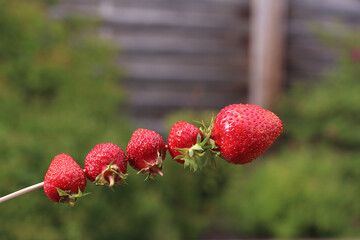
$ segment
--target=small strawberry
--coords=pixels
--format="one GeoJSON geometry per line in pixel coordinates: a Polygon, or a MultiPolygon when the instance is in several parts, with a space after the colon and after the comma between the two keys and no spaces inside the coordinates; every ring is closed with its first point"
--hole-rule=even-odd
{"type": "Polygon", "coordinates": [[[179,121],[174,124],[171,129],[169,134],[168,141],[168,149],[170,154],[174,160],[180,163],[184,164],[185,160],[182,158],[175,158],[184,154],[180,152],[176,149],[189,149],[195,145],[196,145],[198,137],[200,137],[200,141],[202,138],[202,134],[199,128],[189,123],[183,121],[179,121]]]}
{"type": "Polygon", "coordinates": [[[184,164],[184,168],[185,167],[189,166],[191,170],[197,171],[198,167],[203,167],[206,163],[205,150],[209,149],[207,144],[209,139],[206,137],[203,140],[203,136],[211,136],[207,132],[207,130],[201,129],[201,130],[195,126],[189,123],[183,121],[179,121],[173,125],[170,131],[168,139],[168,149],[173,159],[178,162],[184,164]]]}
{"type": "Polygon", "coordinates": [[[233,104],[235,105],[230,105],[221,110],[215,119],[214,125],[211,138],[215,141],[222,158],[231,163],[238,164],[244,164],[252,161],[267,150],[268,148],[283,131],[283,125],[280,119],[273,113],[258,106],[247,104],[233,104]]]}
{"type": "Polygon", "coordinates": [[[116,145],[112,143],[103,143],[97,145],[90,151],[86,157],[85,162],[85,173],[87,178],[92,182],[97,185],[102,185],[111,187],[115,185],[120,185],[120,182],[126,178],[127,165],[127,161],[125,153],[121,148],[116,145]]]}
{"type": "Polygon", "coordinates": [[[162,167],[162,164],[166,154],[166,149],[164,141],[160,135],[154,131],[146,129],[137,129],[132,135],[127,147],[128,160],[131,167],[137,170],[141,173],[148,174],[148,177],[153,178],[158,174],[163,175],[161,171],[162,167]]]}
{"type": "Polygon", "coordinates": [[[51,163],[45,176],[44,183],[44,190],[49,199],[55,202],[66,203],[70,203],[72,206],[78,198],[84,196],[83,192],[86,186],[86,179],[85,174],[82,168],[74,161],[72,157],[66,154],[60,154],[55,157],[51,163]]]}

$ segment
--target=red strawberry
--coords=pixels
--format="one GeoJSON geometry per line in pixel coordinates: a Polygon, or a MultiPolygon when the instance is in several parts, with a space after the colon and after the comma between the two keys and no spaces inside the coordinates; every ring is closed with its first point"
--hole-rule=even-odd
{"type": "Polygon", "coordinates": [[[181,159],[174,159],[178,156],[183,155],[183,153],[179,152],[177,148],[181,149],[185,149],[183,148],[189,149],[195,145],[196,145],[198,136],[200,135],[200,141],[202,138],[202,134],[199,128],[189,123],[183,121],[179,121],[173,125],[170,131],[168,139],[168,149],[170,154],[174,160],[178,162],[183,164],[184,163],[184,159],[180,158],[181,159]]]}
{"type": "Polygon", "coordinates": [[[55,157],[51,163],[45,176],[44,183],[44,190],[49,199],[55,202],[66,203],[70,203],[72,206],[79,197],[83,196],[83,192],[86,186],[86,179],[85,174],[82,168],[74,161],[72,157],[66,154],[60,154],[55,157]]]}
{"type": "Polygon", "coordinates": [[[105,143],[97,145],[90,151],[86,157],[85,162],[85,173],[87,178],[92,182],[97,185],[103,185],[111,187],[115,185],[120,185],[120,182],[126,178],[127,165],[127,161],[125,153],[121,148],[116,145],[112,143],[105,143]]]}
{"type": "Polygon", "coordinates": [[[208,132],[203,130],[204,134],[203,134],[201,130],[195,126],[189,123],[183,121],[179,121],[173,125],[170,131],[168,139],[168,147],[170,154],[174,160],[185,165],[183,166],[185,167],[189,166],[192,170],[196,171],[198,167],[202,167],[207,163],[203,157],[207,148],[208,137],[204,141],[202,136],[208,132]]]}
{"type": "Polygon", "coordinates": [[[148,174],[150,178],[154,177],[158,174],[163,175],[161,171],[162,167],[162,163],[165,157],[166,153],[166,149],[164,141],[160,135],[154,131],[146,129],[137,129],[132,135],[127,147],[128,160],[132,168],[139,171],[141,173],[148,174]]]}
{"type": "Polygon", "coordinates": [[[252,161],[267,150],[268,148],[283,131],[283,126],[281,120],[273,113],[258,106],[246,104],[233,104],[235,105],[230,105],[221,110],[219,114],[216,116],[211,138],[214,140],[222,157],[223,158],[231,163],[238,164],[244,164],[252,161]]]}

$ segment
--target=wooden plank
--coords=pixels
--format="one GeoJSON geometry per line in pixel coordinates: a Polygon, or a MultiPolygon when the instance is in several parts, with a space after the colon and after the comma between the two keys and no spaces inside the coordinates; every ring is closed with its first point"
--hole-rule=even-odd
{"type": "Polygon", "coordinates": [[[112,23],[116,23],[124,25],[126,24],[152,26],[154,25],[168,27],[166,26],[177,27],[192,28],[199,29],[197,28],[214,29],[224,29],[241,30],[237,21],[234,21],[234,19],[229,17],[225,17],[204,13],[198,13],[186,12],[182,13],[174,11],[166,10],[168,11],[157,10],[153,10],[133,8],[121,8],[107,12],[104,10],[100,12],[99,17],[105,22],[112,23]]]}
{"type": "Polygon", "coordinates": [[[317,61],[325,61],[336,58],[338,56],[338,52],[336,48],[331,48],[322,41],[318,35],[314,34],[308,34],[304,35],[294,36],[289,36],[287,42],[288,49],[287,52],[287,57],[301,60],[303,58],[316,58],[317,61]]]}
{"type": "Polygon", "coordinates": [[[353,21],[357,22],[360,18],[359,11],[360,6],[356,7],[358,8],[352,9],[342,9],[322,7],[323,8],[310,8],[298,7],[300,8],[294,7],[294,11],[291,11],[290,17],[294,19],[304,19],[311,20],[309,19],[324,20],[332,20],[341,18],[341,19],[353,21]]]}
{"type": "Polygon", "coordinates": [[[224,39],[228,38],[237,37],[239,38],[248,36],[249,31],[249,27],[247,23],[242,21],[242,24],[234,31],[233,29],[219,28],[213,29],[203,28],[205,29],[199,28],[183,27],[179,26],[175,28],[175,27],[160,25],[154,25],[130,24],[126,24],[111,22],[107,22],[103,21],[101,27],[104,28],[111,29],[113,35],[116,36],[121,34],[121,35],[148,34],[148,35],[155,34],[160,34],[158,35],[167,34],[172,34],[177,36],[186,35],[190,37],[215,38],[220,38],[224,39]]]}
{"type": "Polygon", "coordinates": [[[167,24],[149,25],[144,24],[140,23],[126,23],[106,21],[101,21],[103,30],[107,32],[110,37],[118,32],[124,35],[130,34],[134,32],[151,33],[156,33],[163,34],[161,33],[174,34],[186,34],[189,36],[202,36],[206,37],[213,38],[225,37],[230,38],[238,36],[239,40],[239,43],[241,43],[243,38],[247,38],[249,29],[245,22],[239,25],[235,28],[224,27],[206,28],[192,26],[180,25],[175,26],[167,24]]]}
{"type": "Polygon", "coordinates": [[[344,34],[353,31],[353,26],[344,24],[340,22],[333,17],[333,18],[325,20],[323,19],[299,19],[293,20],[288,22],[288,33],[289,37],[296,37],[294,36],[303,37],[312,37],[310,36],[316,37],[317,32],[321,30],[325,30],[331,34],[344,34]]]}
{"type": "Polygon", "coordinates": [[[155,0],[147,1],[149,0],[118,0],[112,3],[115,7],[130,7],[128,6],[150,9],[148,8],[165,9],[176,9],[177,11],[196,12],[205,12],[215,14],[228,15],[230,16],[236,14],[239,8],[246,8],[248,4],[247,1],[241,0],[236,0],[232,2],[228,2],[224,1],[220,2],[216,1],[190,0],[155,0]]]}
{"type": "Polygon", "coordinates": [[[151,5],[147,7],[141,6],[117,6],[111,1],[101,1],[97,4],[77,4],[70,1],[58,6],[52,10],[61,16],[62,15],[83,14],[91,18],[99,18],[106,22],[123,24],[144,25],[149,26],[153,25],[168,26],[174,26],[198,28],[214,28],[237,29],[239,25],[237,21],[241,20],[238,17],[237,12],[233,10],[232,14],[227,12],[223,13],[219,13],[215,11],[195,11],[191,8],[187,11],[183,11],[170,4],[171,8],[163,8],[167,5],[151,5]]]}
{"type": "Polygon", "coordinates": [[[51,17],[56,18],[62,18],[66,16],[77,16],[89,18],[94,18],[94,12],[95,14],[98,10],[98,5],[96,4],[81,4],[74,1],[65,1],[60,4],[59,4],[52,6],[48,11],[51,17]]]}
{"type": "Polygon", "coordinates": [[[221,100],[227,102],[235,102],[239,99],[239,95],[237,92],[227,93],[223,93],[215,90],[211,91],[204,91],[200,86],[187,89],[188,90],[179,91],[179,89],[174,89],[166,91],[162,91],[155,89],[151,89],[151,91],[148,89],[133,89],[129,93],[129,98],[133,105],[150,106],[217,106],[220,98],[221,100]]]}
{"type": "Polygon", "coordinates": [[[306,71],[308,72],[301,70],[302,71],[294,70],[288,70],[287,74],[288,78],[287,84],[286,82],[287,87],[292,87],[290,86],[298,85],[303,84],[301,85],[312,84],[316,84],[322,81],[323,79],[323,77],[326,72],[326,71],[324,68],[323,70],[319,70],[315,72],[311,71],[313,72],[306,71]]]}
{"type": "Polygon", "coordinates": [[[122,82],[124,87],[129,91],[144,89],[151,91],[154,89],[164,92],[168,91],[172,91],[175,89],[179,91],[187,91],[190,89],[201,89],[201,91],[210,92],[214,91],[214,89],[225,94],[232,94],[235,92],[241,95],[247,95],[247,85],[246,76],[242,79],[234,79],[234,81],[226,81],[220,80],[216,82],[185,82],[180,80],[178,81],[174,81],[170,84],[166,81],[155,80],[150,82],[148,81],[141,81],[140,79],[135,81],[129,80],[128,82],[125,78],[122,82]]]}
{"type": "Polygon", "coordinates": [[[315,1],[311,0],[290,0],[291,13],[290,17],[295,18],[307,18],[307,17],[319,19],[328,16],[334,17],[334,15],[338,17],[345,18],[353,18],[358,19],[360,18],[359,13],[360,6],[360,2],[356,0],[319,0],[315,1]]]}
{"type": "MultiPolygon", "coordinates": [[[[122,77],[122,81],[126,84],[139,83],[139,84],[148,85],[155,84],[153,85],[162,84],[168,85],[179,84],[187,85],[190,84],[210,84],[216,87],[222,84],[224,85],[226,84],[230,86],[228,87],[242,85],[247,84],[248,77],[247,73],[242,73],[234,75],[230,77],[215,78],[215,77],[204,78],[201,76],[165,76],[158,74],[152,74],[148,76],[131,76],[125,72],[122,77]]],[[[219,89],[223,89],[220,86],[219,89]]]]}
{"type": "Polygon", "coordinates": [[[165,121],[165,120],[158,117],[145,117],[139,116],[141,117],[136,116],[132,116],[132,126],[135,128],[144,128],[145,125],[147,129],[149,129],[155,131],[161,135],[164,139],[166,142],[169,133],[164,131],[165,121]]]}
{"type": "Polygon", "coordinates": [[[216,70],[222,69],[226,71],[233,72],[240,72],[241,70],[245,70],[244,67],[243,54],[238,54],[218,56],[213,56],[209,55],[205,56],[179,55],[159,55],[155,54],[151,55],[144,55],[140,54],[136,55],[129,55],[123,54],[118,57],[118,62],[124,66],[136,65],[141,66],[150,66],[156,68],[160,67],[169,68],[188,68],[192,69],[197,68],[203,68],[208,69],[210,68],[216,70]]]}
{"type": "Polygon", "coordinates": [[[334,65],[334,61],[328,60],[330,61],[317,61],[316,58],[310,58],[306,59],[303,59],[299,61],[291,60],[290,61],[288,66],[288,70],[289,72],[293,71],[302,72],[306,72],[304,73],[310,72],[314,73],[323,71],[326,69],[332,69],[330,68],[334,65]]]}
{"type": "MultiPolygon", "coordinates": [[[[187,102],[186,104],[181,104],[181,102],[173,102],[172,104],[164,105],[166,104],[161,105],[139,104],[130,103],[128,108],[128,112],[134,117],[138,119],[145,119],[154,118],[159,120],[163,117],[172,112],[187,109],[187,110],[191,109],[196,111],[211,110],[217,112],[225,106],[231,104],[237,103],[241,103],[246,101],[245,96],[237,95],[237,99],[229,99],[226,101],[217,101],[211,104],[209,102],[195,103],[191,103],[187,102]]],[[[145,126],[147,125],[142,125],[145,126]]]]}
{"type": "Polygon", "coordinates": [[[175,80],[176,81],[180,80],[187,81],[224,81],[227,79],[234,79],[238,78],[241,73],[240,69],[225,68],[216,66],[213,67],[209,66],[202,66],[182,65],[161,63],[147,62],[140,62],[131,64],[123,62],[119,62],[119,67],[124,68],[126,72],[125,73],[126,76],[137,79],[149,80],[150,81],[156,79],[171,81],[175,80]]]}
{"type": "Polygon", "coordinates": [[[294,45],[292,44],[288,51],[286,55],[287,62],[289,65],[289,61],[294,62],[302,61],[305,62],[313,62],[310,64],[313,64],[317,62],[321,63],[323,62],[327,63],[331,63],[338,57],[338,53],[335,50],[323,47],[318,47],[314,45],[299,45],[301,44],[294,45]]]}
{"type": "Polygon", "coordinates": [[[195,55],[200,54],[230,55],[241,54],[241,47],[239,44],[240,34],[235,33],[231,36],[215,36],[211,37],[203,36],[193,36],[186,33],[169,33],[165,31],[159,32],[128,32],[124,31],[117,34],[113,33],[110,29],[110,32],[106,32],[107,37],[111,38],[116,43],[118,48],[128,53],[142,52],[159,54],[163,53],[180,54],[191,54],[195,55]]]}
{"type": "MultiPolygon", "coordinates": [[[[166,6],[170,5],[178,8],[182,6],[189,6],[192,8],[206,9],[208,8],[225,9],[237,7],[244,7],[248,6],[248,0],[190,0],[150,0],[152,1],[146,0],[113,0],[115,1],[104,0],[111,2],[116,5],[123,6],[123,5],[144,6],[153,5],[162,6],[166,6]]],[[[100,0],[69,0],[64,3],[67,3],[83,5],[96,5],[100,4],[100,0]]]]}
{"type": "Polygon", "coordinates": [[[220,109],[227,105],[245,102],[244,96],[239,96],[235,99],[228,99],[228,101],[216,101],[210,103],[208,102],[202,102],[192,103],[187,101],[185,102],[176,102],[174,101],[168,104],[163,104],[157,105],[153,103],[151,104],[142,103],[142,102],[138,104],[133,102],[129,102],[129,107],[132,116],[143,117],[156,117],[160,118],[174,111],[178,111],[184,109],[204,110],[205,109],[220,109]]]}

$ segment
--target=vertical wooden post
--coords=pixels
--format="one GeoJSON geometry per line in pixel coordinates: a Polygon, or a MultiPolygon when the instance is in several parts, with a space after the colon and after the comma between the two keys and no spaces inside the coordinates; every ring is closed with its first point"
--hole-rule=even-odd
{"type": "Polygon", "coordinates": [[[280,94],[283,76],[283,59],[284,35],[287,6],[287,0],[251,0],[251,22],[250,45],[250,69],[249,98],[249,103],[257,105],[266,108],[271,108],[278,95],[280,94]]]}

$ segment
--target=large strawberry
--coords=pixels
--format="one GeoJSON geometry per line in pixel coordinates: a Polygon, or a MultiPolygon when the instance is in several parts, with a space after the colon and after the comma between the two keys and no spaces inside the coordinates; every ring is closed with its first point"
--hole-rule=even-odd
{"type": "Polygon", "coordinates": [[[238,164],[244,164],[252,161],[266,151],[268,148],[283,131],[283,126],[281,120],[273,113],[258,106],[247,104],[234,104],[223,108],[216,117],[215,120],[211,138],[215,141],[222,158],[231,163],[238,164]]]}
{"type": "Polygon", "coordinates": [[[95,146],[87,155],[85,161],[85,173],[87,178],[92,182],[97,185],[102,185],[111,187],[115,185],[120,185],[121,181],[122,183],[126,177],[127,165],[127,159],[124,151],[119,147],[115,144],[111,143],[103,143],[95,146]]]}
{"type": "Polygon", "coordinates": [[[82,168],[74,161],[72,157],[66,154],[60,154],[55,157],[51,163],[45,176],[44,183],[44,190],[49,199],[55,202],[66,203],[70,203],[72,206],[78,198],[82,196],[86,186],[86,179],[85,174],[82,168]]]}
{"type": "Polygon", "coordinates": [[[148,174],[148,177],[153,178],[158,174],[163,175],[161,171],[162,167],[162,164],[166,154],[166,149],[164,141],[160,135],[154,131],[146,129],[137,129],[132,135],[127,147],[127,151],[128,159],[130,166],[141,173],[148,174]]]}

